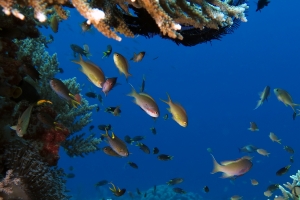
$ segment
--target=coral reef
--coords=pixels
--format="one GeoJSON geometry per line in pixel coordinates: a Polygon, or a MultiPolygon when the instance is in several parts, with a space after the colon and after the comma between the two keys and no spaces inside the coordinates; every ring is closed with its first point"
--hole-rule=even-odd
{"type": "Polygon", "coordinates": [[[68,155],[71,157],[79,156],[84,157],[84,153],[86,155],[91,152],[94,152],[100,150],[100,149],[98,146],[98,145],[102,140],[99,138],[95,138],[95,134],[92,134],[88,136],[88,137],[84,139],[83,136],[84,138],[85,133],[82,133],[82,134],[74,136],[72,139],[64,141],[62,144],[62,146],[68,155]]]}
{"type": "MultiPolygon", "coordinates": [[[[96,29],[107,37],[120,41],[121,39],[116,32],[123,34],[126,36],[131,37],[138,35],[150,36],[155,34],[159,34],[163,37],[172,39],[177,43],[189,46],[219,38],[225,34],[231,33],[233,29],[237,27],[240,21],[245,22],[247,21],[245,14],[248,7],[244,0],[239,0],[235,3],[234,0],[227,0],[223,1],[219,0],[178,0],[174,1],[156,0],[104,0],[100,1],[94,0],[89,1],[85,0],[72,0],[72,4],[87,21],[88,24],[93,24],[96,29]]],[[[54,7],[57,14],[63,19],[67,18],[60,9],[64,5],[70,7],[70,2],[67,0],[45,0],[41,1],[23,1],[22,5],[30,6],[34,8],[34,17],[41,22],[45,22],[50,8],[54,7]]],[[[13,14],[16,18],[25,19],[24,13],[17,6],[17,1],[13,0],[1,0],[0,4],[3,8],[3,12],[7,15],[13,14]]]]}
{"type": "Polygon", "coordinates": [[[292,200],[300,200],[300,170],[298,170],[296,174],[289,177],[294,181],[292,183],[288,182],[285,184],[282,185],[284,186],[279,185],[279,189],[280,189],[283,195],[283,198],[281,199],[292,200]]]}
{"type": "Polygon", "coordinates": [[[8,143],[1,147],[0,151],[1,153],[0,162],[1,170],[1,174],[7,174],[0,184],[0,197],[7,199],[31,199],[56,200],[61,199],[59,200],[69,199],[69,197],[64,194],[65,188],[64,181],[62,178],[64,175],[63,171],[55,168],[50,168],[47,163],[43,162],[43,159],[40,155],[35,146],[25,141],[15,140],[14,142],[8,143]]]}
{"type": "Polygon", "coordinates": [[[193,192],[188,192],[185,194],[178,194],[173,191],[173,188],[167,185],[158,185],[157,187],[156,185],[156,190],[154,193],[153,188],[151,188],[146,191],[147,195],[146,197],[142,197],[139,199],[146,200],[158,200],[162,199],[175,200],[175,199],[179,200],[199,200],[203,199],[199,194],[191,193],[193,192]]]}

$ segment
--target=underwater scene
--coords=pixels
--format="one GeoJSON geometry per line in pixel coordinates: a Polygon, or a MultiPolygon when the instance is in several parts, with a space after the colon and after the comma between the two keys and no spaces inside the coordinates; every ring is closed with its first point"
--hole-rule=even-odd
{"type": "Polygon", "coordinates": [[[287,2],[268,0],[71,0],[0,0],[0,200],[233,200],[300,200],[300,91],[298,86],[300,75],[299,63],[300,41],[296,36],[300,34],[299,13],[300,2],[287,2]]]}

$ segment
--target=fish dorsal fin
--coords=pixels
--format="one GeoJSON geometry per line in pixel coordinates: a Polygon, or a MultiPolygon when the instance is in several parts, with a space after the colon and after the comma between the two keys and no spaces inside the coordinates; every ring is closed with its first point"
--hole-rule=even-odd
{"type": "Polygon", "coordinates": [[[145,93],[139,93],[139,95],[144,96],[149,98],[155,102],[155,100],[149,95],[145,93]]]}
{"type": "Polygon", "coordinates": [[[219,163],[222,163],[220,164],[224,166],[232,164],[236,162],[237,161],[223,161],[219,163]]]}

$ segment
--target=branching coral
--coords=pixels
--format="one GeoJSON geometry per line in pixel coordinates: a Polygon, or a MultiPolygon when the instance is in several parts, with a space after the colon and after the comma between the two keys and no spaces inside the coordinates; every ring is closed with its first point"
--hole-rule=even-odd
{"type": "Polygon", "coordinates": [[[289,177],[294,180],[293,181],[292,183],[288,182],[285,184],[282,185],[284,186],[279,185],[279,189],[280,189],[283,195],[284,199],[289,200],[289,199],[294,200],[300,200],[300,196],[299,189],[298,189],[300,186],[300,170],[298,170],[296,174],[289,177]],[[288,190],[284,189],[287,188],[288,190]]]}
{"type": "MultiPolygon", "coordinates": [[[[114,32],[116,31],[130,37],[132,37],[139,32],[134,32],[135,28],[129,27],[134,23],[141,30],[142,23],[146,24],[153,20],[163,36],[174,39],[183,40],[185,36],[181,32],[181,26],[194,28],[208,32],[204,29],[212,29],[217,30],[230,27],[235,23],[235,19],[246,22],[245,12],[248,7],[243,0],[238,0],[237,4],[232,1],[210,0],[159,0],[101,0],[103,1],[93,0],[89,1],[85,0],[72,0],[73,6],[79,11],[81,15],[87,19],[89,24],[93,24],[95,28],[106,36],[120,41],[122,39],[114,32]],[[146,10],[148,17],[133,16],[132,9],[141,11],[146,10]]],[[[35,18],[42,22],[46,20],[46,9],[53,5],[58,6],[68,4],[68,0],[48,0],[36,1],[23,1],[23,4],[34,8],[35,18]]],[[[21,19],[25,17],[13,6],[17,5],[17,0],[0,0],[0,4],[3,8],[4,13],[8,15],[12,14],[21,19]]],[[[216,32],[212,32],[209,39],[214,39],[216,32]]]]}
{"type": "Polygon", "coordinates": [[[100,150],[100,149],[98,146],[98,145],[102,140],[99,138],[95,138],[95,134],[93,134],[89,135],[86,139],[85,137],[84,139],[85,133],[82,133],[82,134],[74,136],[74,137],[70,139],[63,142],[62,146],[68,155],[71,157],[79,156],[84,157],[84,153],[86,155],[91,152],[94,152],[100,150]]]}

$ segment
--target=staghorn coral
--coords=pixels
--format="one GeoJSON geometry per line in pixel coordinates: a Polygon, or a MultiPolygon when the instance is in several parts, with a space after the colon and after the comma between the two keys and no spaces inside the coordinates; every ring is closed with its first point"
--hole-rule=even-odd
{"type": "Polygon", "coordinates": [[[62,145],[62,146],[68,155],[71,157],[79,156],[84,157],[84,153],[86,155],[91,152],[94,152],[100,150],[100,149],[98,146],[98,145],[102,140],[99,138],[95,138],[95,134],[92,134],[88,136],[88,137],[84,139],[85,133],[82,133],[82,134],[74,136],[74,137],[70,139],[63,142],[62,145]]]}
{"type": "MultiPolygon", "coordinates": [[[[118,32],[124,34],[130,38],[142,32],[142,35],[148,35],[152,33],[160,34],[164,37],[172,38],[175,42],[180,43],[178,40],[196,40],[192,42],[181,42],[185,45],[193,45],[213,39],[217,39],[224,34],[230,33],[231,25],[235,27],[238,23],[237,19],[243,22],[247,21],[245,14],[248,7],[244,0],[232,1],[210,0],[171,0],[167,1],[163,0],[101,0],[103,1],[93,0],[89,1],[85,0],[72,0],[73,6],[78,10],[81,15],[87,19],[89,24],[93,24],[96,29],[106,36],[121,41],[121,38],[115,33],[118,32]],[[204,35],[206,38],[198,40],[189,37],[199,37],[204,35]],[[193,29],[187,33],[183,28],[193,29]],[[147,26],[147,30],[141,28],[147,26]],[[136,13],[143,13],[143,15],[139,15],[136,13]],[[135,16],[131,12],[134,11],[135,16]],[[148,23],[152,24],[149,27],[148,23]]],[[[32,6],[34,9],[34,17],[41,22],[46,21],[47,8],[53,5],[56,7],[69,4],[69,0],[48,0],[36,1],[23,1],[22,5],[32,6]]],[[[17,0],[0,0],[0,4],[3,8],[3,12],[7,15],[12,14],[21,19],[26,18],[17,8],[17,0]]]]}
{"type": "Polygon", "coordinates": [[[2,167],[1,172],[3,175],[6,172],[15,178],[19,179],[18,184],[10,185],[12,193],[6,194],[0,192],[0,196],[6,199],[28,199],[35,200],[39,199],[48,200],[59,200],[69,199],[69,197],[64,194],[65,188],[64,181],[62,178],[64,174],[62,170],[55,168],[51,168],[45,163],[35,147],[27,142],[18,140],[0,147],[1,156],[0,163],[2,167]],[[8,169],[13,171],[7,171],[8,169]]]}
{"type": "Polygon", "coordinates": [[[300,170],[298,170],[296,174],[289,177],[294,181],[292,183],[288,182],[285,184],[282,185],[284,186],[279,185],[279,189],[280,189],[283,195],[283,198],[287,200],[300,200],[299,192],[297,188],[297,190],[294,190],[295,187],[299,187],[300,185],[300,170]],[[298,192],[295,192],[296,191],[298,192]]]}

